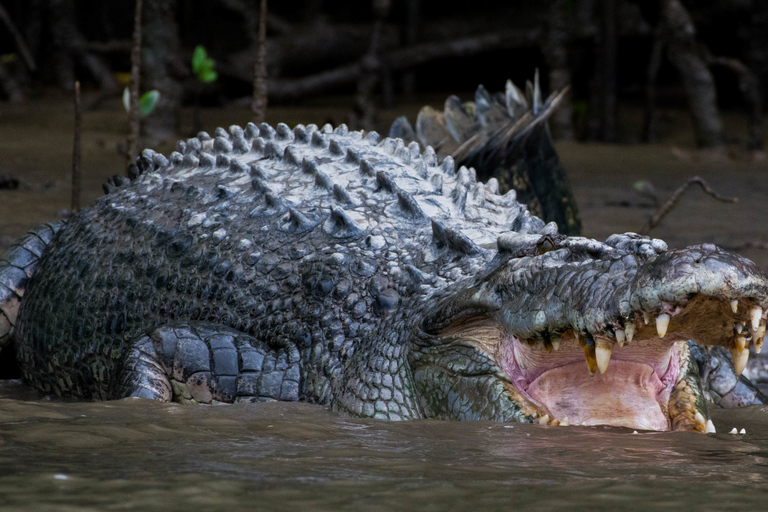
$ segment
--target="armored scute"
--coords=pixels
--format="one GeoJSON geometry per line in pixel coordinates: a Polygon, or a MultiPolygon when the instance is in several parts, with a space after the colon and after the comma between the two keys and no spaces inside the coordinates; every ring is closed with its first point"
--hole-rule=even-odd
{"type": "Polygon", "coordinates": [[[554,222],[546,224],[519,203],[513,190],[500,196],[496,179],[477,181],[474,169],[455,168],[451,156],[439,162],[434,149],[345,128],[250,124],[180,142],[169,158],[146,150],[138,161],[135,179],[113,179],[105,196],[61,226],[51,225],[21,240],[4,259],[1,336],[13,336],[23,378],[44,393],[109,400],[130,396],[201,403],[274,400],[309,401],[358,415],[394,419],[431,418],[538,422],[552,424],[607,424],[655,430],[712,431],[689,341],[730,348],[738,370],[745,365],[750,342],[758,352],[763,341],[768,293],[766,277],[752,262],[708,244],[670,251],[662,241],[633,234],[613,235],[604,242],[560,235],[554,222]]]}

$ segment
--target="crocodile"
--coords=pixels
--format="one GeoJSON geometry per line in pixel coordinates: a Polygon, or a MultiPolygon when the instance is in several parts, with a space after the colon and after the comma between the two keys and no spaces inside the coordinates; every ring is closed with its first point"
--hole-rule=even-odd
{"type": "Polygon", "coordinates": [[[519,202],[514,190],[500,194],[498,180],[479,181],[473,168],[457,167],[449,155],[439,163],[435,149],[345,128],[252,124],[182,140],[168,157],[146,149],[137,161],[133,179],[116,177],[106,187],[109,193],[62,224],[48,224],[19,240],[0,262],[0,342],[12,342],[24,381],[45,393],[88,399],[135,397],[207,404],[276,400],[313,402],[355,415],[396,420],[423,418],[535,422],[549,425],[602,424],[649,430],[713,431],[693,345],[725,347],[740,374],[751,352],[762,349],[768,305],[768,277],[752,262],[709,243],[671,251],[663,241],[629,233],[612,235],[603,242],[560,234],[555,222],[544,223],[519,202]]]}

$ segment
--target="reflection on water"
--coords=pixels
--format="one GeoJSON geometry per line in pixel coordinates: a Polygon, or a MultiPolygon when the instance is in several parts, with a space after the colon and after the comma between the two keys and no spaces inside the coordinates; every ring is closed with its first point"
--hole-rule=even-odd
{"type": "Polygon", "coordinates": [[[719,432],[727,432],[734,426],[747,429],[747,435],[667,433],[633,433],[628,429],[601,427],[560,427],[482,422],[419,421],[398,423],[345,417],[308,404],[244,404],[214,407],[167,404],[138,399],[96,403],[40,400],[17,383],[0,382],[0,505],[3,510],[93,510],[116,509],[189,510],[191,506],[215,509],[376,510],[574,510],[657,509],[681,511],[696,506],[701,510],[747,510],[761,508],[768,496],[768,409],[760,406],[738,411],[718,411],[714,419],[719,432]]]}

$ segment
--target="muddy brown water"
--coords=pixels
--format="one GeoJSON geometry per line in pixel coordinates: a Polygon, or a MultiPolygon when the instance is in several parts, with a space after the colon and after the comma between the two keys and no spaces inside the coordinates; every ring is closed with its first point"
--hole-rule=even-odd
{"type": "Polygon", "coordinates": [[[430,421],[393,422],[347,417],[313,405],[272,403],[207,407],[186,406],[135,399],[106,402],[65,402],[27,398],[17,382],[6,381],[0,388],[0,508],[5,511],[52,510],[185,510],[201,507],[212,510],[362,510],[367,511],[524,510],[765,510],[768,498],[768,409],[760,407],[714,415],[719,434],[653,433],[606,427],[552,427],[524,424],[430,421]],[[733,426],[747,430],[745,435],[727,434],[733,426]]]}
{"type": "MultiPolygon", "coordinates": [[[[189,510],[193,507],[213,510],[554,510],[765,510],[768,506],[768,407],[712,411],[719,434],[653,433],[606,427],[559,427],[481,422],[416,421],[399,423],[348,417],[314,405],[274,403],[195,408],[136,399],[102,403],[58,401],[39,396],[16,381],[0,381],[0,510],[189,510]],[[747,430],[745,435],[727,434],[734,427],[747,430]]],[[[652,233],[675,247],[710,241],[730,248],[768,240],[764,222],[768,215],[768,161],[751,161],[737,150],[735,159],[693,151],[682,113],[670,113],[664,143],[650,146],[558,143],[558,151],[570,175],[580,207],[586,236],[602,239],[614,232],[637,231],[654,208],[631,188],[634,181],[650,180],[664,197],[693,174],[703,176],[720,194],[740,197],[738,204],[717,203],[695,190],[685,196],[676,210],[652,233]]],[[[16,191],[0,190],[0,249],[31,227],[51,219],[68,206],[71,141],[71,106],[67,97],[48,94],[32,105],[0,106],[0,174],[18,177],[23,185],[16,191]]],[[[125,164],[114,148],[122,141],[125,120],[117,98],[84,114],[83,189],[84,205],[101,195],[100,185],[125,164]]],[[[345,114],[344,106],[271,109],[269,122],[340,122],[345,114]]],[[[249,121],[246,109],[203,112],[206,129],[249,121]]],[[[768,271],[768,251],[748,248],[740,251],[768,271]]],[[[731,132],[739,134],[741,119],[725,117],[731,132]]],[[[417,103],[397,110],[415,118],[417,103]]],[[[382,113],[383,125],[395,114],[382,113]]]]}

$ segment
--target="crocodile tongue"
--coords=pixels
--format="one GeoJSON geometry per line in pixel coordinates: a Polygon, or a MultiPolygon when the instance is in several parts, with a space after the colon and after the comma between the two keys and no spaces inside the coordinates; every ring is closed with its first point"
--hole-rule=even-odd
{"type": "Polygon", "coordinates": [[[645,430],[670,430],[668,404],[671,392],[680,373],[678,351],[675,343],[657,338],[643,341],[614,351],[610,366],[605,373],[590,374],[585,368],[583,349],[575,338],[562,338],[559,351],[552,353],[520,342],[515,338],[511,338],[511,356],[505,369],[518,389],[552,418],[572,424],[598,425],[605,424],[645,430]]]}

